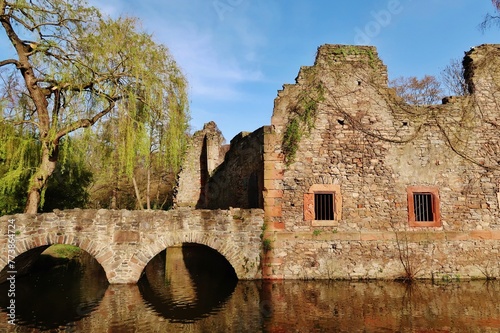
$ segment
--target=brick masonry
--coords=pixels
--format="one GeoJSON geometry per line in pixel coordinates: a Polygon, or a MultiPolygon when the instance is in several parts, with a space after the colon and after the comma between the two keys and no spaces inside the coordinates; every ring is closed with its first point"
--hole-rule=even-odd
{"type": "Polygon", "coordinates": [[[223,255],[233,267],[239,279],[257,279],[261,277],[260,268],[260,238],[263,222],[263,211],[258,209],[244,210],[240,209],[222,210],[197,210],[189,208],[180,208],[168,211],[87,210],[76,209],[33,215],[22,214],[0,217],[2,232],[0,236],[0,270],[4,269],[8,259],[7,252],[8,232],[7,227],[9,219],[14,219],[16,234],[16,257],[32,249],[42,249],[48,245],[57,243],[75,245],[92,255],[102,266],[110,283],[136,283],[147,263],[157,254],[166,248],[184,243],[197,243],[211,247],[223,255]]]}

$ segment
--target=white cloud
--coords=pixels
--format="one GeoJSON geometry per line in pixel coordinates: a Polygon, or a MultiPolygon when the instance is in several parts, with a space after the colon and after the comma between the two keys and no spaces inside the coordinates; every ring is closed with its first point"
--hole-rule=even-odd
{"type": "Polygon", "coordinates": [[[259,68],[259,49],[265,45],[266,41],[263,34],[259,34],[259,27],[252,27],[251,21],[245,17],[251,9],[252,2],[241,1],[239,5],[224,13],[224,20],[220,20],[220,15],[212,1],[198,0],[185,1],[177,0],[161,1],[149,0],[138,3],[133,3],[129,0],[108,0],[106,4],[100,3],[96,0],[91,0],[91,4],[99,7],[102,11],[111,16],[124,15],[133,15],[138,17],[147,31],[153,34],[154,38],[167,46],[189,80],[191,93],[193,97],[197,96],[214,100],[238,100],[243,98],[244,92],[240,90],[239,85],[244,83],[262,81],[263,75],[259,68]]]}
{"type": "Polygon", "coordinates": [[[148,26],[162,27],[162,29],[155,29],[154,33],[155,39],[167,45],[189,80],[192,94],[217,99],[238,99],[242,93],[238,89],[238,85],[242,83],[259,81],[263,79],[263,74],[258,68],[257,58],[258,48],[255,44],[247,42],[250,36],[244,36],[231,34],[222,36],[209,26],[201,26],[194,22],[169,22],[165,20],[160,24],[159,18],[155,18],[155,23],[149,21],[148,26]]]}

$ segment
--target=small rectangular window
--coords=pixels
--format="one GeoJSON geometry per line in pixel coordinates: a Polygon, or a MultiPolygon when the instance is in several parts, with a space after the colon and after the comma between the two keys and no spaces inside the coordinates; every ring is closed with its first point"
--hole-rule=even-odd
{"type": "Polygon", "coordinates": [[[411,186],[407,188],[408,196],[408,211],[409,225],[413,227],[441,227],[441,222],[439,204],[439,193],[437,187],[427,186],[411,186]]]}
{"type": "Polygon", "coordinates": [[[422,222],[430,222],[434,221],[433,206],[433,199],[431,193],[414,193],[413,192],[415,221],[422,222]]]}
{"type": "Polygon", "coordinates": [[[322,220],[335,220],[334,215],[334,193],[314,193],[314,198],[315,220],[321,221],[322,220]]]}
{"type": "Polygon", "coordinates": [[[311,226],[326,227],[338,226],[339,222],[342,218],[342,198],[341,189],[339,184],[312,184],[309,189],[308,192],[304,193],[303,209],[304,217],[304,221],[310,221],[311,226]]]}

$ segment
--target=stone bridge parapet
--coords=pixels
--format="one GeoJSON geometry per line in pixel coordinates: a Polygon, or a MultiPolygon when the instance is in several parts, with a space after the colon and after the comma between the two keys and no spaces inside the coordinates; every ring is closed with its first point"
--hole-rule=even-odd
{"type": "Polygon", "coordinates": [[[136,283],[146,265],[153,257],[166,248],[183,243],[196,243],[208,246],[216,250],[225,257],[232,266],[239,279],[261,279],[260,262],[261,244],[260,237],[264,220],[264,211],[258,209],[200,210],[189,208],[179,208],[167,211],[90,210],[74,209],[33,215],[21,214],[0,217],[0,223],[2,230],[0,237],[0,270],[4,269],[10,261],[29,250],[57,243],[75,245],[86,251],[95,258],[102,266],[110,283],[136,283]],[[9,245],[15,252],[9,253],[9,245]]]}

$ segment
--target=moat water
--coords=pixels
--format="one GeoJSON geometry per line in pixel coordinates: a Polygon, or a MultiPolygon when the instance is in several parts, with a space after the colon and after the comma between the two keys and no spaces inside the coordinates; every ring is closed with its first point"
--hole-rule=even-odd
{"type": "Polygon", "coordinates": [[[99,264],[88,256],[84,258],[84,264],[63,264],[47,269],[42,265],[28,275],[16,278],[15,313],[15,325],[8,324],[7,307],[9,303],[7,283],[0,285],[0,332],[208,332],[267,332],[271,333],[298,332],[500,332],[500,281],[420,282],[409,285],[397,282],[297,281],[237,281],[218,254],[201,245],[170,249],[167,257],[164,252],[150,261],[138,285],[109,285],[99,264]]]}

